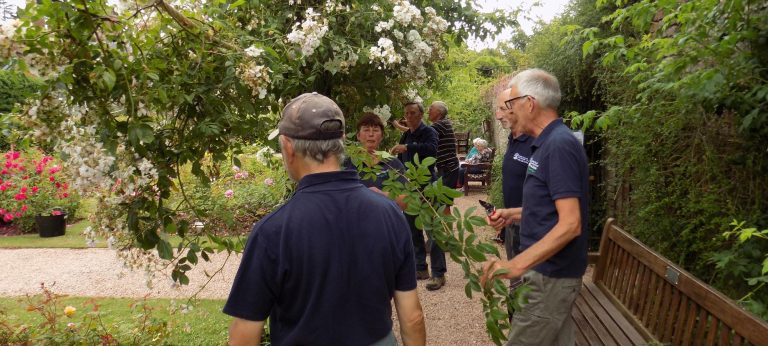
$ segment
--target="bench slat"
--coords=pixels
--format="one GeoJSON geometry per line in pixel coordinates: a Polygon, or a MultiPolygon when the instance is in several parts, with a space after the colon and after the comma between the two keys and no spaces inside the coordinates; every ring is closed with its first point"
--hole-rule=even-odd
{"type": "Polygon", "coordinates": [[[665,326],[667,319],[668,311],[672,293],[672,288],[670,284],[666,281],[662,281],[663,284],[661,292],[659,309],[656,316],[656,324],[653,329],[655,334],[662,342],[666,340],[663,339],[663,330],[665,326]]]}
{"type": "Polygon", "coordinates": [[[637,299],[637,303],[633,305],[635,305],[635,309],[631,310],[634,316],[638,316],[641,320],[648,301],[648,297],[651,285],[651,274],[649,270],[645,267],[643,267],[643,273],[641,285],[637,299]]]}
{"type": "Polygon", "coordinates": [[[735,334],[734,337],[733,346],[741,346],[743,345],[743,341],[742,337],[738,334],[735,334]]]}
{"type": "Polygon", "coordinates": [[[706,335],[705,332],[707,327],[707,323],[709,314],[706,310],[700,307],[698,320],[696,326],[696,335],[693,341],[692,340],[693,344],[700,345],[704,344],[706,335]]]}
{"type": "MultiPolygon", "coordinates": [[[[576,345],[581,346],[588,346],[589,344],[586,338],[583,333],[582,329],[577,325],[576,326],[575,331],[576,341],[576,345]]],[[[571,313],[571,317],[574,321],[574,324],[577,318],[576,316],[577,312],[576,313],[577,308],[574,308],[571,313]]]]}
{"type": "Polygon", "coordinates": [[[608,345],[617,345],[610,333],[602,323],[598,316],[583,299],[577,299],[575,304],[580,310],[584,316],[589,326],[596,334],[601,344],[608,345]]]}
{"type": "Polygon", "coordinates": [[[614,339],[621,345],[631,344],[636,345],[645,344],[646,340],[613,304],[607,296],[593,283],[585,283],[584,288],[589,293],[586,299],[591,306],[598,306],[606,312],[606,316],[610,318],[610,321],[604,322],[610,329],[614,328],[622,332],[620,336],[615,336],[614,339]]]}
{"type": "Polygon", "coordinates": [[[621,330],[616,324],[613,319],[603,307],[599,303],[592,294],[590,290],[583,286],[582,298],[583,297],[585,303],[595,316],[595,322],[600,324],[601,328],[604,327],[604,328],[610,336],[603,340],[605,344],[615,344],[624,345],[629,343],[629,341],[621,330]]]}
{"type": "Polygon", "coordinates": [[[665,341],[672,342],[672,334],[674,330],[676,323],[677,316],[679,316],[680,294],[678,290],[672,290],[671,302],[667,311],[666,314],[665,324],[663,326],[663,331],[661,335],[661,341],[665,341]]]}
{"type": "Polygon", "coordinates": [[[689,317],[688,312],[688,299],[686,295],[682,295],[676,320],[674,324],[673,334],[673,338],[672,345],[681,345],[682,335],[687,331],[686,326],[687,321],[689,317]]]}
{"type": "Polygon", "coordinates": [[[716,317],[712,316],[708,327],[707,340],[706,345],[710,346],[714,346],[715,344],[715,340],[718,329],[718,325],[719,321],[716,317]]]}
{"type": "Polygon", "coordinates": [[[693,334],[695,325],[698,306],[695,302],[691,302],[688,314],[682,345],[690,345],[692,342],[691,338],[693,334]]]}
{"type": "Polygon", "coordinates": [[[572,310],[572,317],[577,327],[577,329],[581,331],[584,338],[586,339],[583,345],[588,346],[594,345],[596,346],[603,345],[597,335],[588,323],[586,318],[581,310],[578,305],[574,305],[574,307],[572,310]]]}

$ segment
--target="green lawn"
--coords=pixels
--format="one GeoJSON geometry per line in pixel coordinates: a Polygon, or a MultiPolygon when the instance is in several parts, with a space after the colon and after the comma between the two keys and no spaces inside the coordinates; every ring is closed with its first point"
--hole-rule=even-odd
{"type": "MultiPolygon", "coordinates": [[[[13,236],[0,236],[0,248],[87,248],[85,237],[81,233],[88,227],[89,223],[84,220],[75,224],[67,226],[65,235],[57,237],[42,238],[36,233],[13,236]]],[[[96,247],[106,247],[106,241],[103,239],[98,239],[96,243],[96,247]]]]}
{"type": "MultiPolygon", "coordinates": [[[[65,235],[57,237],[41,238],[37,233],[11,236],[0,236],[0,248],[87,248],[86,240],[82,233],[90,224],[88,221],[82,221],[75,224],[67,226],[65,235]]],[[[97,237],[94,248],[107,248],[106,240],[100,237],[97,237]]],[[[174,234],[168,238],[173,247],[177,246],[182,239],[174,234]]]]}
{"type": "MultiPolygon", "coordinates": [[[[167,343],[173,345],[223,345],[227,339],[227,330],[231,318],[221,312],[224,300],[198,300],[191,304],[192,308],[187,314],[178,311],[171,313],[171,299],[152,299],[147,301],[147,305],[152,307],[151,317],[167,322],[170,333],[167,343]]],[[[112,298],[95,298],[95,303],[98,304],[102,320],[106,329],[120,340],[130,340],[135,333],[136,321],[141,311],[130,306],[135,302],[141,301],[136,299],[112,298]]],[[[34,329],[44,320],[37,312],[27,312],[28,301],[24,298],[0,298],[0,325],[4,322],[14,326],[25,324],[34,329]]],[[[94,303],[88,303],[94,298],[74,297],[63,297],[57,304],[58,317],[63,325],[73,322],[81,326],[84,316],[93,310],[94,303]],[[70,318],[63,316],[63,308],[68,305],[75,307],[78,311],[70,318]]],[[[178,299],[175,303],[177,307],[188,302],[178,299]]]]}

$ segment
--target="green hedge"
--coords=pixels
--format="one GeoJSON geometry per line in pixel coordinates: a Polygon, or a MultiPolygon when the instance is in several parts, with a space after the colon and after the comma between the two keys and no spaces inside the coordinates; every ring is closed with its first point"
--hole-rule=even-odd
{"type": "Polygon", "coordinates": [[[39,90],[40,85],[37,81],[32,80],[21,74],[4,70],[0,70],[0,113],[6,113],[12,111],[15,104],[22,102],[39,90]]]}

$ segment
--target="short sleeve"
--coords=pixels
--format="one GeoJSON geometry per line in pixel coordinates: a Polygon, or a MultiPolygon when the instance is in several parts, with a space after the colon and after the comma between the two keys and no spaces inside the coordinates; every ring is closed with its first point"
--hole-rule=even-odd
{"type": "Polygon", "coordinates": [[[579,166],[579,158],[580,154],[578,151],[583,149],[574,141],[565,141],[552,148],[549,154],[548,171],[549,178],[548,181],[549,191],[553,200],[574,197],[585,197],[585,192],[582,187],[580,175],[582,171],[579,166]]]}
{"type": "Polygon", "coordinates": [[[223,310],[227,315],[251,321],[263,321],[268,317],[277,296],[277,280],[278,262],[273,254],[268,249],[275,249],[267,242],[266,232],[257,225],[252,233],[245,250],[229,296],[223,310]]]}

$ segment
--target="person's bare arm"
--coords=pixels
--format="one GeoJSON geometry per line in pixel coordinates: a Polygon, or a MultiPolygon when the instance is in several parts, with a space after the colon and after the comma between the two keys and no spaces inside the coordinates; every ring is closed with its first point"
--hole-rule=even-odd
{"type": "MultiPolygon", "coordinates": [[[[399,206],[401,210],[406,210],[407,208],[407,204],[405,203],[405,199],[406,195],[404,194],[400,195],[393,199],[394,202],[399,206]]],[[[390,198],[389,194],[386,192],[376,187],[372,186],[373,187],[369,187],[369,189],[384,196],[388,198],[390,198]]]]}
{"type": "Polygon", "coordinates": [[[507,269],[508,272],[499,276],[509,279],[517,278],[523,275],[527,271],[537,265],[545,261],[558,252],[570,242],[581,234],[581,217],[579,201],[576,197],[555,200],[555,204],[558,214],[558,222],[543,238],[509,261],[503,261],[499,260],[486,262],[484,265],[484,273],[481,279],[481,285],[483,285],[493,277],[493,273],[499,269],[507,269]]]}
{"type": "Polygon", "coordinates": [[[404,345],[409,346],[415,345],[420,346],[426,344],[426,330],[423,312],[416,289],[409,291],[395,291],[394,300],[400,327],[401,338],[404,345]]]}
{"type": "Polygon", "coordinates": [[[257,346],[260,344],[265,321],[251,321],[238,318],[234,318],[229,329],[229,345],[234,346],[257,346]]]}

